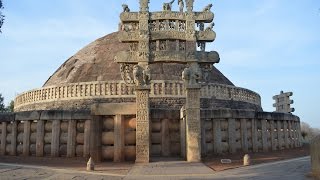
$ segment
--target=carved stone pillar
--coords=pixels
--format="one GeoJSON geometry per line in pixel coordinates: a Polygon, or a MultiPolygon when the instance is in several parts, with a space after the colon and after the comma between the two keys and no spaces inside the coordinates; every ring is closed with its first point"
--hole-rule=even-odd
{"type": "Polygon", "coordinates": [[[193,85],[186,88],[186,135],[187,143],[186,141],[187,147],[187,161],[190,162],[200,162],[201,160],[201,131],[200,110],[200,89],[201,89],[200,85],[193,85]]]}
{"type": "Polygon", "coordinates": [[[150,158],[150,133],[149,104],[149,99],[150,87],[140,87],[136,88],[136,104],[137,108],[136,127],[136,163],[148,163],[150,158]]]}

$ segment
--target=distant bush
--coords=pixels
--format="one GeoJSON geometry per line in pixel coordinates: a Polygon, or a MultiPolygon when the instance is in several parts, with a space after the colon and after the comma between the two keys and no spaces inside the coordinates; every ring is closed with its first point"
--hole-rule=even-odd
{"type": "Polygon", "coordinates": [[[309,124],[305,122],[301,122],[301,135],[303,139],[303,140],[305,143],[309,143],[313,138],[319,135],[320,135],[320,129],[316,128],[311,128],[309,124]]]}

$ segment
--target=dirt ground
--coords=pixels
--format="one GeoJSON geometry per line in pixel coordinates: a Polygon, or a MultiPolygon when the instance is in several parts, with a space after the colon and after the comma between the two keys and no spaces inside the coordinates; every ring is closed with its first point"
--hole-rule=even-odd
{"type": "MultiPolygon", "coordinates": [[[[300,148],[290,149],[288,149],[264,153],[265,152],[252,153],[248,153],[250,156],[252,165],[282,160],[291,159],[310,155],[309,146],[306,145],[300,148]]],[[[243,166],[243,158],[245,154],[246,153],[238,153],[240,154],[224,155],[220,156],[212,157],[205,159],[204,163],[209,167],[215,171],[220,171],[241,167],[243,166]],[[231,159],[232,162],[229,164],[223,164],[221,163],[221,159],[231,159]]]]}
{"type": "MultiPolygon", "coordinates": [[[[60,169],[67,169],[85,171],[87,159],[83,158],[69,158],[67,159],[63,157],[59,158],[41,157],[33,157],[11,156],[0,156],[0,163],[9,163],[29,165],[45,166],[60,169]]],[[[264,152],[254,153],[248,153],[251,157],[252,165],[257,164],[295,158],[306,156],[310,155],[309,154],[309,146],[302,146],[304,147],[293,149],[289,149],[278,151],[263,153],[264,152]]],[[[207,158],[203,161],[206,165],[215,171],[221,171],[241,167],[243,163],[243,159],[244,153],[238,153],[240,154],[224,155],[207,158]],[[227,164],[222,164],[220,159],[231,159],[233,163],[227,164]]],[[[95,170],[97,172],[107,172],[115,174],[127,174],[132,166],[134,165],[134,162],[119,163],[107,162],[101,163],[96,163],[95,170]]]]}
{"type": "MultiPolygon", "coordinates": [[[[44,166],[53,168],[58,169],[68,169],[73,170],[86,171],[86,167],[87,159],[85,158],[69,158],[61,157],[57,158],[45,157],[33,157],[11,156],[0,156],[0,163],[6,163],[23,165],[27,165],[44,166]]],[[[132,166],[134,165],[134,162],[115,163],[113,162],[103,162],[99,163],[95,163],[95,172],[100,172],[116,174],[123,175],[127,174],[132,166]]]]}

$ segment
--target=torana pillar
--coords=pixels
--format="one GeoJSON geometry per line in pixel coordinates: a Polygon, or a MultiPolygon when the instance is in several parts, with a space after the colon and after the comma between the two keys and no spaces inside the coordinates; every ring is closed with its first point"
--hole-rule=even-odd
{"type": "Polygon", "coordinates": [[[200,85],[194,85],[186,88],[186,126],[187,152],[187,161],[190,162],[200,162],[201,160],[201,132],[200,111],[200,89],[201,89],[200,85]]]}
{"type": "Polygon", "coordinates": [[[145,86],[147,87],[137,87],[136,90],[136,104],[137,108],[136,127],[136,162],[139,163],[147,163],[149,162],[150,152],[150,130],[149,109],[149,99],[150,87],[145,86]]]}

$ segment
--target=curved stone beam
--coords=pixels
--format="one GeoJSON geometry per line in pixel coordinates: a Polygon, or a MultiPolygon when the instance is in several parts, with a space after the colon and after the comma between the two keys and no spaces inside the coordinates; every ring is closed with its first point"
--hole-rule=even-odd
{"type": "Polygon", "coordinates": [[[211,23],[213,21],[214,17],[214,13],[210,12],[195,12],[195,21],[198,22],[211,23]]]}
{"type": "Polygon", "coordinates": [[[214,41],[216,37],[216,33],[213,31],[197,31],[196,33],[196,37],[198,41],[214,42],[212,41],[214,41]]]}
{"type": "Polygon", "coordinates": [[[123,22],[139,22],[139,16],[138,12],[124,12],[120,14],[120,20],[123,22]]]}
{"type": "Polygon", "coordinates": [[[220,61],[220,59],[219,55],[216,51],[206,52],[197,51],[195,55],[196,59],[198,59],[199,63],[219,63],[220,61]]]}

